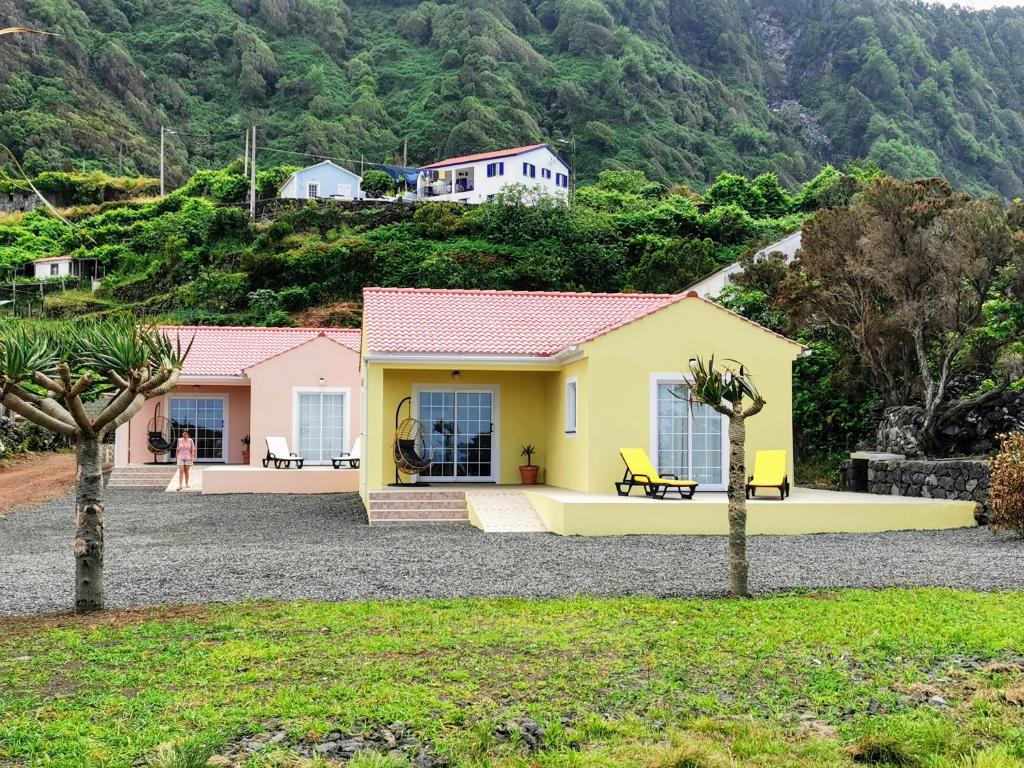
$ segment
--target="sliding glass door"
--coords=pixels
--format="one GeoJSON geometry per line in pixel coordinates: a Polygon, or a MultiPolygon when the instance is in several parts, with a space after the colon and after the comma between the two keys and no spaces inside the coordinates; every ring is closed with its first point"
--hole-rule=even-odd
{"type": "Polygon", "coordinates": [[[418,418],[427,428],[426,453],[433,463],[423,476],[439,481],[478,482],[494,482],[497,476],[492,441],[494,429],[494,392],[486,390],[431,390],[420,390],[418,397],[418,418]]]}
{"type": "Polygon", "coordinates": [[[685,381],[659,379],[653,388],[655,417],[654,460],[659,472],[675,474],[682,479],[691,479],[701,484],[699,490],[725,490],[728,482],[727,421],[723,416],[706,405],[689,402],[689,391],[685,381]]]}
{"type": "Polygon", "coordinates": [[[168,412],[172,425],[172,443],[171,456],[174,457],[177,440],[186,429],[196,445],[196,462],[225,462],[225,451],[226,424],[225,420],[226,402],[225,397],[197,397],[171,397],[169,401],[168,412]]]}
{"type": "Polygon", "coordinates": [[[296,446],[292,449],[305,459],[307,464],[329,464],[331,459],[339,456],[350,448],[346,443],[346,393],[320,390],[313,391],[298,391],[297,396],[297,413],[296,446]]]}

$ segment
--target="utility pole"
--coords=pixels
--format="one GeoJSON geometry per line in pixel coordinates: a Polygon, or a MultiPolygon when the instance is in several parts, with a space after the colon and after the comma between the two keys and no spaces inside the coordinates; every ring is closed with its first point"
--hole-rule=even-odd
{"type": "Polygon", "coordinates": [[[165,144],[165,130],[163,124],[160,127],[160,147],[159,170],[160,195],[164,197],[165,191],[165,177],[164,166],[165,144]]]}
{"type": "Polygon", "coordinates": [[[250,218],[255,221],[256,215],[256,127],[254,124],[251,129],[251,139],[250,144],[251,158],[249,167],[250,179],[250,218]]]}
{"type": "Polygon", "coordinates": [[[167,129],[161,124],[160,147],[160,193],[162,197],[165,193],[165,136],[173,135],[177,133],[177,131],[167,129]]]}
{"type": "Polygon", "coordinates": [[[244,167],[243,174],[248,177],[249,174],[249,157],[250,147],[249,136],[249,132],[247,129],[245,132],[245,146],[244,167]]]}
{"type": "Polygon", "coordinates": [[[123,139],[119,139],[119,150],[118,157],[119,177],[123,177],[123,146],[124,142],[123,139]]]}
{"type": "Polygon", "coordinates": [[[408,137],[405,137],[404,141],[403,158],[403,168],[408,166],[408,137]]]}

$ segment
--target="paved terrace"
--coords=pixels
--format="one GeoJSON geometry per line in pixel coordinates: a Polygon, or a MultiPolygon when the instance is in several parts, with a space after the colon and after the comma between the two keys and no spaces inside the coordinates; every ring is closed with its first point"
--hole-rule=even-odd
{"type": "MultiPolygon", "coordinates": [[[[470,526],[369,528],[358,496],[205,496],[148,490],[113,489],[108,492],[106,585],[111,608],[263,598],[336,600],[501,595],[548,597],[587,594],[601,595],[718,596],[727,587],[727,550],[725,537],[643,536],[578,538],[542,533],[484,533],[470,526]]],[[[751,537],[750,548],[752,587],[760,592],[805,588],[868,587],[931,585],[983,590],[1024,588],[1024,543],[978,528],[951,531],[751,537]]],[[[74,521],[71,496],[16,513],[0,520],[0,615],[66,611],[71,603],[74,521]]]]}

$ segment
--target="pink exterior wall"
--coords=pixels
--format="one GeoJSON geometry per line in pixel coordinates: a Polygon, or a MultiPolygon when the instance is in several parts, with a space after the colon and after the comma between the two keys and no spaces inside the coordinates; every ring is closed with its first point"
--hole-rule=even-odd
{"type": "Polygon", "coordinates": [[[361,431],[361,403],[359,353],[325,337],[319,337],[249,368],[246,372],[251,383],[251,409],[250,428],[252,443],[251,465],[259,463],[266,451],[265,437],[269,436],[285,436],[291,450],[296,450],[295,393],[297,389],[346,389],[348,404],[347,451],[361,431]]]}
{"type": "MultiPolygon", "coordinates": [[[[153,455],[148,451],[147,438],[148,427],[159,402],[162,417],[168,415],[170,398],[176,396],[223,396],[227,399],[225,444],[227,463],[242,464],[241,437],[250,432],[250,392],[247,381],[236,385],[196,385],[184,384],[165,397],[147,401],[141,411],[125,425],[118,429],[116,437],[115,466],[153,462],[153,455]]],[[[159,460],[167,460],[166,454],[159,460]]]]}
{"type": "Polygon", "coordinates": [[[203,495],[244,493],[311,494],[356,492],[358,485],[359,471],[350,469],[335,469],[329,466],[307,466],[300,470],[234,466],[214,466],[202,469],[202,491],[203,495]]]}

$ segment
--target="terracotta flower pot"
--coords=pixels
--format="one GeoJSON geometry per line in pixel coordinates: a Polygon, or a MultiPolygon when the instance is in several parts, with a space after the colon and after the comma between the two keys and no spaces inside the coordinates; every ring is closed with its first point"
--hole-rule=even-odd
{"type": "Polygon", "coordinates": [[[244,450],[242,452],[242,463],[247,466],[250,462],[250,451],[244,450]]]}
{"type": "Polygon", "coordinates": [[[520,466],[519,468],[523,485],[536,485],[540,468],[538,465],[528,465],[526,466],[520,466]]]}

